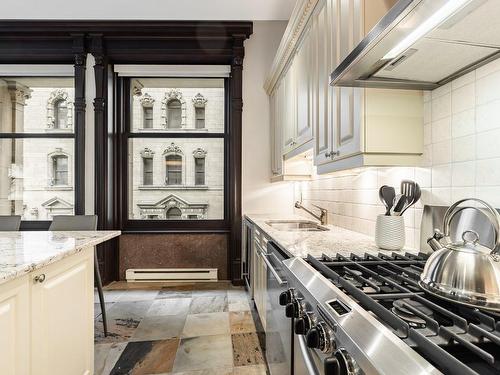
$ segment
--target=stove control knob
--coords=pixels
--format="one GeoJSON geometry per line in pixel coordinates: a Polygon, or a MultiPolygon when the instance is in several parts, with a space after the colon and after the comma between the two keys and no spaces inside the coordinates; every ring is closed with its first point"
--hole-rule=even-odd
{"type": "Polygon", "coordinates": [[[301,315],[299,313],[300,309],[300,305],[299,301],[293,300],[293,301],[287,304],[285,308],[285,313],[286,317],[291,318],[297,318],[301,315]]]}
{"type": "Polygon", "coordinates": [[[293,290],[291,289],[281,293],[279,297],[279,304],[282,306],[286,306],[287,304],[292,302],[293,296],[293,290]]]}
{"type": "Polygon", "coordinates": [[[295,333],[299,335],[306,335],[306,333],[310,330],[311,326],[311,321],[308,315],[306,314],[296,320],[295,323],[295,333]]]}
{"type": "Polygon", "coordinates": [[[332,357],[326,359],[324,363],[324,371],[325,375],[356,375],[360,374],[360,369],[350,355],[343,349],[339,349],[335,351],[332,357]]]}
{"type": "Polygon", "coordinates": [[[325,323],[321,322],[309,329],[306,335],[306,341],[309,348],[322,350],[320,351],[324,352],[328,352],[331,347],[330,338],[325,323]]]}

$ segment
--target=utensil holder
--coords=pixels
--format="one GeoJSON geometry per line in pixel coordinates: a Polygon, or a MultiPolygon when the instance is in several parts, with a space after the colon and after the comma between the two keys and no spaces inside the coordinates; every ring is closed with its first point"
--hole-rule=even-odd
{"type": "Polygon", "coordinates": [[[375,239],[376,245],[380,248],[386,250],[401,250],[405,244],[405,225],[403,216],[387,216],[382,214],[377,216],[376,224],[375,239]]]}

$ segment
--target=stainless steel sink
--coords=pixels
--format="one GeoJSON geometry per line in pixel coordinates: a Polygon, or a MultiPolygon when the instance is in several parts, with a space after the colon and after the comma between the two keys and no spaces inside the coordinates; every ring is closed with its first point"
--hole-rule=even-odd
{"type": "Polygon", "coordinates": [[[277,230],[282,231],[328,231],[329,229],[318,224],[312,221],[304,220],[272,220],[265,223],[277,230]]]}

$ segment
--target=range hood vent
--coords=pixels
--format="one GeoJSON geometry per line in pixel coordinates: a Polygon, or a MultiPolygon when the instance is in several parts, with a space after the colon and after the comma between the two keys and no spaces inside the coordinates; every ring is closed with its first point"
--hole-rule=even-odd
{"type": "Polygon", "coordinates": [[[329,84],[337,86],[432,90],[495,59],[500,57],[500,0],[399,0],[331,74],[329,84]]]}

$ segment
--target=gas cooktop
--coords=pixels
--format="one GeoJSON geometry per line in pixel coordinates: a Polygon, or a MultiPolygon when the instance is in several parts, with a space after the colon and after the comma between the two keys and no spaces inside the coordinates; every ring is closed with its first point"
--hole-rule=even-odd
{"type": "MultiPolygon", "coordinates": [[[[390,256],[383,254],[345,257],[341,255],[331,257],[324,255],[320,258],[308,256],[306,261],[339,289],[356,302],[404,342],[439,370],[446,374],[500,374],[500,314],[463,306],[425,293],[417,284],[427,258],[425,254],[394,254],[390,256]]],[[[338,315],[342,316],[345,312],[342,304],[337,304],[332,308],[339,309],[338,315]]]]}

